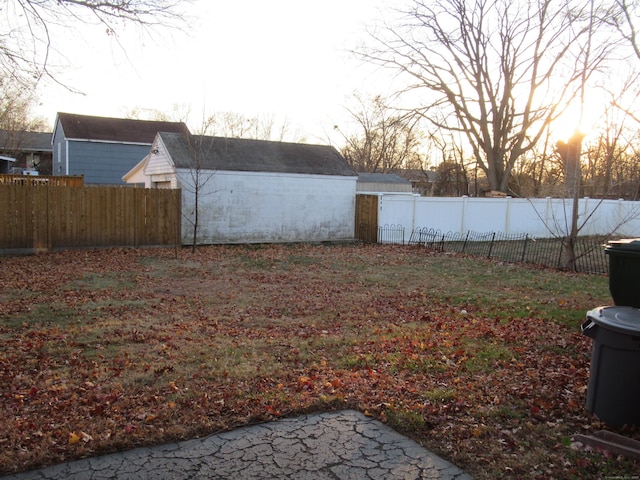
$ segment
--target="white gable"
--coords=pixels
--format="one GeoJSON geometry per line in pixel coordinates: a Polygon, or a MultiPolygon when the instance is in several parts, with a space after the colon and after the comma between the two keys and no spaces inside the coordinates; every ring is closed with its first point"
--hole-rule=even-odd
{"type": "Polygon", "coordinates": [[[162,175],[175,175],[175,166],[166,149],[160,137],[157,135],[153,143],[144,168],[144,173],[149,176],[162,175]]]}
{"type": "Polygon", "coordinates": [[[146,188],[178,188],[178,185],[175,166],[167,152],[167,150],[159,136],[157,134],[148,155],[137,165],[122,178],[128,183],[144,183],[146,188]]]}

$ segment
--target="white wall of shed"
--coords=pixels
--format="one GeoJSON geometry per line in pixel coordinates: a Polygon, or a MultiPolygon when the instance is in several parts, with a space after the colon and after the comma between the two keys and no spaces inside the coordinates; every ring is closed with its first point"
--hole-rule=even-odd
{"type": "MultiPolygon", "coordinates": [[[[197,239],[197,244],[240,243],[297,242],[334,241],[352,239],[354,235],[356,177],[223,171],[201,171],[202,178],[199,194],[199,225],[197,239]]],[[[184,244],[191,244],[193,232],[192,220],[194,213],[194,172],[187,169],[178,169],[177,173],[183,197],[182,239],[184,244]]]]}

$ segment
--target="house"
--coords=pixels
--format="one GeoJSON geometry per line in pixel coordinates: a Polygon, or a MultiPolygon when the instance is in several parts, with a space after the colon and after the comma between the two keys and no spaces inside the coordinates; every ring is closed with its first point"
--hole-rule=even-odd
{"type": "Polygon", "coordinates": [[[438,174],[435,170],[417,169],[405,169],[398,172],[402,177],[406,179],[411,183],[413,192],[422,196],[433,196],[434,185],[435,185],[438,179],[438,174]]]}
{"type": "Polygon", "coordinates": [[[0,164],[0,173],[11,174],[23,174],[21,173],[49,175],[51,173],[52,155],[51,139],[53,135],[49,132],[36,132],[20,131],[0,130],[0,155],[4,159],[0,164]],[[6,160],[8,157],[12,161],[6,160]]]}
{"type": "Polygon", "coordinates": [[[0,174],[8,174],[13,172],[13,167],[15,164],[16,160],[15,158],[2,155],[0,155],[0,174]]]}
{"type": "Polygon", "coordinates": [[[66,113],[57,113],[52,142],[53,154],[52,175],[84,175],[84,184],[123,184],[122,176],[147,155],[158,131],[188,133],[187,126],[181,122],[165,122],[90,116],[66,113]]]}
{"type": "Polygon", "coordinates": [[[354,238],[355,196],[357,175],[335,148],[329,146],[190,135],[162,132],[157,135],[147,156],[123,177],[125,182],[142,184],[149,188],[182,188],[182,236],[184,244],[191,244],[197,203],[198,223],[196,244],[230,243],[307,242],[350,240],[354,238]]]}
{"type": "Polygon", "coordinates": [[[371,173],[358,173],[358,177],[356,190],[360,193],[412,193],[412,186],[411,182],[395,174],[371,173]]]}

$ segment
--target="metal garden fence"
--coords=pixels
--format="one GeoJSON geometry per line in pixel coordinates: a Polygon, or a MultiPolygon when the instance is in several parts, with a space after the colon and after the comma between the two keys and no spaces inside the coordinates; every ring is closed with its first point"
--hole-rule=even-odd
{"type": "MultiPolygon", "coordinates": [[[[377,228],[377,243],[419,245],[442,252],[453,252],[492,258],[514,263],[526,263],[556,268],[562,268],[567,238],[536,238],[527,234],[511,235],[498,232],[481,233],[469,231],[464,234],[455,233],[426,228],[414,230],[406,242],[404,227],[397,225],[384,225],[377,228]]],[[[576,271],[585,273],[608,274],[608,260],[605,255],[603,245],[610,238],[604,237],[579,237],[575,248],[576,258],[576,271]]]]}
{"type": "Polygon", "coordinates": [[[379,227],[365,223],[356,224],[356,233],[355,237],[359,239],[364,243],[369,244],[373,243],[396,244],[405,244],[405,229],[400,225],[387,225],[379,227]]]}

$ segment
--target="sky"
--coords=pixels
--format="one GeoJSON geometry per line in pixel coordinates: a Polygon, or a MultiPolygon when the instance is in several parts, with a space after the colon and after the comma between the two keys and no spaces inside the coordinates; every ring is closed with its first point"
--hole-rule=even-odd
{"type": "Polygon", "coordinates": [[[104,27],[78,24],[56,32],[56,46],[66,57],[66,65],[57,77],[63,84],[80,90],[82,94],[74,93],[62,86],[49,83],[40,90],[40,103],[35,112],[53,125],[57,111],[100,116],[124,117],[134,109],[160,111],[170,114],[178,107],[182,112],[189,111],[188,123],[192,129],[201,124],[203,115],[228,111],[251,116],[270,116],[286,122],[310,143],[327,140],[334,126],[347,121],[346,107],[353,92],[375,95],[387,93],[386,74],[360,62],[348,50],[357,46],[367,38],[366,28],[381,19],[383,0],[325,0],[321,2],[304,0],[196,0],[187,10],[188,26],[184,33],[168,30],[156,31],[151,38],[131,26],[121,27],[116,38],[106,34],[104,27]]]}

